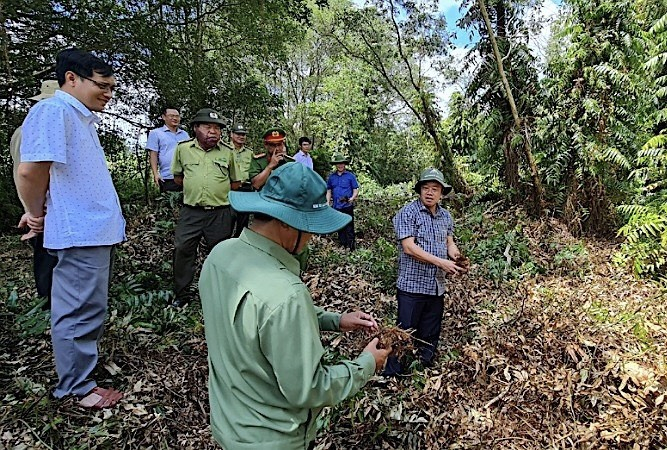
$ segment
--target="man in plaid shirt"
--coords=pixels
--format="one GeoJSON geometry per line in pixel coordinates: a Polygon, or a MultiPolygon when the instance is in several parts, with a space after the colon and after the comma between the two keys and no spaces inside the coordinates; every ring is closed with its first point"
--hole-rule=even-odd
{"type": "MultiPolygon", "coordinates": [[[[440,200],[452,190],[451,186],[445,183],[443,174],[438,169],[431,168],[424,170],[415,186],[415,191],[419,194],[419,198],[403,207],[393,219],[399,250],[399,266],[397,284],[398,316],[398,326],[404,329],[414,329],[420,350],[420,359],[423,366],[427,367],[433,365],[441,328],[441,323],[444,307],[443,299],[446,274],[455,275],[465,270],[452,261],[461,256],[453,237],[453,221],[450,213],[439,205],[440,200]]],[[[387,376],[395,376],[402,372],[401,364],[396,357],[390,357],[383,374],[387,376]]]]}

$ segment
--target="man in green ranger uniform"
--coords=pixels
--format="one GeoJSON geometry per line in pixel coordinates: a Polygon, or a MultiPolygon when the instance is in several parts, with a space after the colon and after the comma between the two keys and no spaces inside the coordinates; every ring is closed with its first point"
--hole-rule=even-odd
{"type": "Polygon", "coordinates": [[[239,239],[228,240],[216,246],[205,262],[199,283],[209,357],[209,388],[212,433],[217,442],[227,450],[242,449],[308,449],[314,447],[317,415],[323,407],[334,405],[355,394],[375,373],[381,370],[391,349],[377,349],[378,339],[373,339],[356,359],[325,366],[323,359],[324,351],[320,339],[320,331],[377,330],[377,324],[371,316],[359,311],[343,314],[327,312],[314,306],[307,288],[299,277],[299,264],[294,257],[308,242],[313,234],[325,234],[338,230],[348,223],[350,218],[328,206],[326,199],[326,185],[319,175],[301,164],[286,164],[273,171],[260,193],[230,192],[230,202],[236,210],[255,213],[251,227],[244,229],[239,239]]]}
{"type": "MultiPolygon", "coordinates": [[[[245,145],[247,137],[248,130],[242,123],[234,123],[230,133],[230,145],[240,179],[241,183],[239,190],[248,192],[252,192],[252,186],[250,182],[249,171],[254,154],[253,150],[245,145]]],[[[233,215],[233,228],[234,230],[233,237],[238,237],[244,227],[248,226],[249,214],[232,211],[233,215]]]]}
{"type": "Polygon", "coordinates": [[[208,249],[213,248],[216,244],[232,236],[232,215],[229,204],[228,195],[231,189],[237,189],[240,179],[230,147],[220,142],[221,128],[224,122],[217,112],[209,108],[205,108],[198,111],[192,121],[195,138],[179,143],[175,151],[171,168],[176,183],[183,186],[183,204],[175,231],[174,252],[174,288],[175,298],[173,305],[178,307],[187,304],[190,299],[186,291],[195,276],[197,249],[203,235],[208,249]]]}

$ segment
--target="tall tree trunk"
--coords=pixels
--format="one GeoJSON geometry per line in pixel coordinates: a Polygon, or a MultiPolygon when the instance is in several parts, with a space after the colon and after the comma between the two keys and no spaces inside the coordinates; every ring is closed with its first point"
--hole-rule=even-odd
{"type": "Polygon", "coordinates": [[[424,98],[424,93],[420,91],[420,97],[422,97],[422,106],[424,109],[423,125],[427,132],[431,136],[437,154],[441,156],[441,168],[445,178],[449,181],[456,192],[468,194],[469,190],[467,184],[463,178],[455,163],[453,153],[442,141],[438,128],[439,124],[439,118],[432,110],[433,106],[429,103],[428,99],[424,98]]]}
{"type": "Polygon", "coordinates": [[[543,211],[544,203],[544,191],[534,157],[532,151],[532,147],[530,135],[527,128],[523,124],[518,112],[510,86],[504,71],[502,59],[486,7],[483,0],[478,0],[479,7],[484,20],[493,49],[494,56],[496,60],[498,69],[514,120],[517,130],[521,130],[524,135],[524,153],[529,166],[533,183],[534,206],[539,215],[543,211]]]}

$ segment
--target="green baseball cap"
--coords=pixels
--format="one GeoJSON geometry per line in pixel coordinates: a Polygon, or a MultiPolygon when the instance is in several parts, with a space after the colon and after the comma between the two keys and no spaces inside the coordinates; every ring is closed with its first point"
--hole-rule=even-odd
{"type": "Polygon", "coordinates": [[[207,123],[218,124],[224,127],[225,121],[221,117],[219,113],[213,109],[209,108],[204,108],[199,110],[191,120],[191,124],[207,123]]]}
{"type": "Polygon", "coordinates": [[[348,164],[350,163],[349,159],[345,157],[342,153],[335,153],[332,158],[331,164],[348,164]]]}
{"type": "Polygon", "coordinates": [[[236,123],[232,126],[231,131],[232,132],[236,134],[247,134],[249,130],[242,124],[240,123],[236,123]]]}
{"type": "Polygon", "coordinates": [[[260,192],[229,192],[229,200],[232,208],[238,212],[261,213],[277,219],[298,230],[316,234],[329,234],[342,228],[352,221],[351,217],[336,210],[329,206],[326,197],[327,186],[323,179],[314,171],[299,163],[286,163],[273,171],[260,192]]]}
{"type": "Polygon", "coordinates": [[[420,193],[421,187],[425,182],[430,181],[434,181],[439,183],[443,187],[442,196],[446,195],[452,191],[452,187],[445,182],[443,173],[437,169],[433,168],[426,168],[420,175],[420,177],[414,188],[417,193],[420,193]]]}

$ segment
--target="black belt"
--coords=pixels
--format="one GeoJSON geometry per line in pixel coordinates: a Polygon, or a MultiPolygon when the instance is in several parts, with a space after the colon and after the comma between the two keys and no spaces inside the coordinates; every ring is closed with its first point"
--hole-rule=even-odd
{"type": "Polygon", "coordinates": [[[184,206],[191,209],[204,210],[208,211],[213,210],[225,209],[230,207],[229,205],[209,206],[196,206],[184,204],[184,206]]]}

